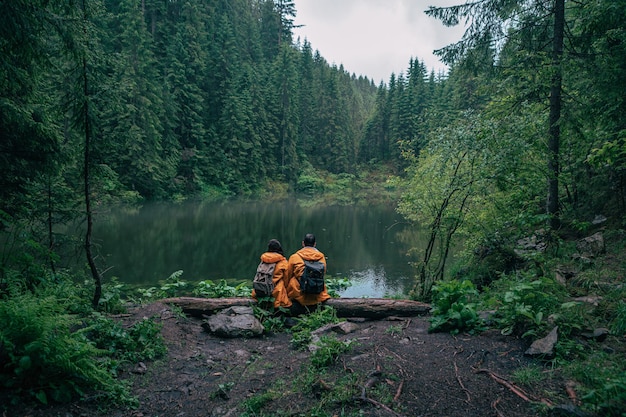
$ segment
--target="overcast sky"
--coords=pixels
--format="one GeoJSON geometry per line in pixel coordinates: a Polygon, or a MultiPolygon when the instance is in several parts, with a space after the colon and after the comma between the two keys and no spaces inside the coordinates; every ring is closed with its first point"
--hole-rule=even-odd
{"type": "Polygon", "coordinates": [[[365,76],[371,79],[378,85],[382,81],[387,84],[391,73],[406,73],[410,58],[416,58],[424,62],[428,70],[447,70],[432,51],[459,40],[463,33],[463,26],[446,27],[438,20],[428,16],[424,12],[430,6],[446,6],[465,3],[465,0],[294,0],[297,13],[294,24],[304,26],[294,30],[294,39],[308,40],[314,51],[318,49],[320,53],[330,64],[343,65],[347,72],[365,76]]]}

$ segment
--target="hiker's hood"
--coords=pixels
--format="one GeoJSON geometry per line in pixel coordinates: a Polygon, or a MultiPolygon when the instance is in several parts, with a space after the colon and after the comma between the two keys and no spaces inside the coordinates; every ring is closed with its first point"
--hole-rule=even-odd
{"type": "Polygon", "coordinates": [[[304,247],[298,251],[296,252],[304,259],[310,261],[319,261],[323,259],[325,255],[314,247],[312,247],[306,246],[308,247],[304,247]]]}
{"type": "Polygon", "coordinates": [[[275,252],[266,252],[262,254],[260,258],[262,262],[269,263],[274,263],[278,262],[282,260],[286,260],[286,259],[282,254],[275,252]]]}

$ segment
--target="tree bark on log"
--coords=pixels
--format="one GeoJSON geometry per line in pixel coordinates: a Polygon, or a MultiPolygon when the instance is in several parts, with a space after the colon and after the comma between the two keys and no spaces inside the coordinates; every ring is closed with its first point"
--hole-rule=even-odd
{"type": "MultiPolygon", "coordinates": [[[[333,298],[322,304],[334,307],[339,317],[359,317],[379,319],[393,316],[410,317],[428,314],[431,308],[429,304],[411,300],[371,298],[333,298]]],[[[175,305],[181,308],[185,314],[197,317],[208,315],[232,306],[251,306],[256,304],[256,300],[249,298],[212,298],[176,297],[160,300],[164,303],[175,305]]]]}

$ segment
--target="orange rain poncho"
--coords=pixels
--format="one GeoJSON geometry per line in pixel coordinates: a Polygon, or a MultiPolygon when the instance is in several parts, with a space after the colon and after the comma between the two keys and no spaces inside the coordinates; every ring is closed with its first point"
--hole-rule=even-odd
{"type": "Polygon", "coordinates": [[[326,286],[324,286],[324,290],[319,294],[302,294],[300,290],[299,278],[301,277],[304,270],[304,263],[303,259],[311,261],[321,261],[326,266],[326,262],[324,254],[312,246],[306,246],[289,257],[287,293],[290,300],[294,300],[305,306],[318,304],[331,298],[327,291],[326,286]]]}
{"type": "MultiPolygon", "coordinates": [[[[272,293],[272,297],[274,298],[274,308],[282,307],[289,308],[292,304],[291,300],[288,297],[286,288],[288,263],[286,259],[282,254],[275,252],[265,252],[260,256],[261,261],[268,263],[276,263],[273,278],[274,285],[275,287],[272,293]]],[[[255,291],[253,289],[252,298],[257,299],[255,291]]]]}

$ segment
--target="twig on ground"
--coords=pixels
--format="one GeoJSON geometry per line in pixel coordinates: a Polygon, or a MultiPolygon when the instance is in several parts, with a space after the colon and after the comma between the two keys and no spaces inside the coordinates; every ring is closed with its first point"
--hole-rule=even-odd
{"type": "Polygon", "coordinates": [[[469,403],[471,402],[471,398],[469,390],[465,387],[462,381],[458,372],[459,370],[456,361],[454,361],[455,375],[458,382],[460,386],[465,393],[467,398],[465,402],[469,403]]]}
{"type": "Polygon", "coordinates": [[[535,398],[533,398],[522,389],[523,388],[518,387],[504,378],[503,378],[491,371],[486,369],[479,369],[475,372],[480,373],[486,373],[495,381],[506,387],[518,396],[524,400],[530,402],[541,402],[549,406],[554,406],[549,400],[543,398],[538,400],[535,398]]]}
{"type": "Polygon", "coordinates": [[[495,412],[497,416],[498,417],[505,417],[504,414],[497,409],[497,405],[500,401],[500,398],[498,398],[494,401],[493,401],[491,405],[495,412]]]}
{"type": "Polygon", "coordinates": [[[401,395],[404,383],[404,379],[402,380],[401,380],[399,385],[394,396],[393,401],[396,402],[399,400],[400,395],[401,395]]]}
{"type": "Polygon", "coordinates": [[[368,402],[378,407],[382,408],[392,414],[399,417],[403,417],[402,415],[397,413],[390,408],[383,404],[377,401],[370,398],[361,396],[362,397],[355,397],[354,399],[358,401],[367,402],[368,402]]]}
{"type": "Polygon", "coordinates": [[[573,381],[567,381],[565,385],[566,393],[567,391],[568,396],[574,405],[580,405],[580,401],[577,396],[575,389],[575,382],[573,381]]]}

